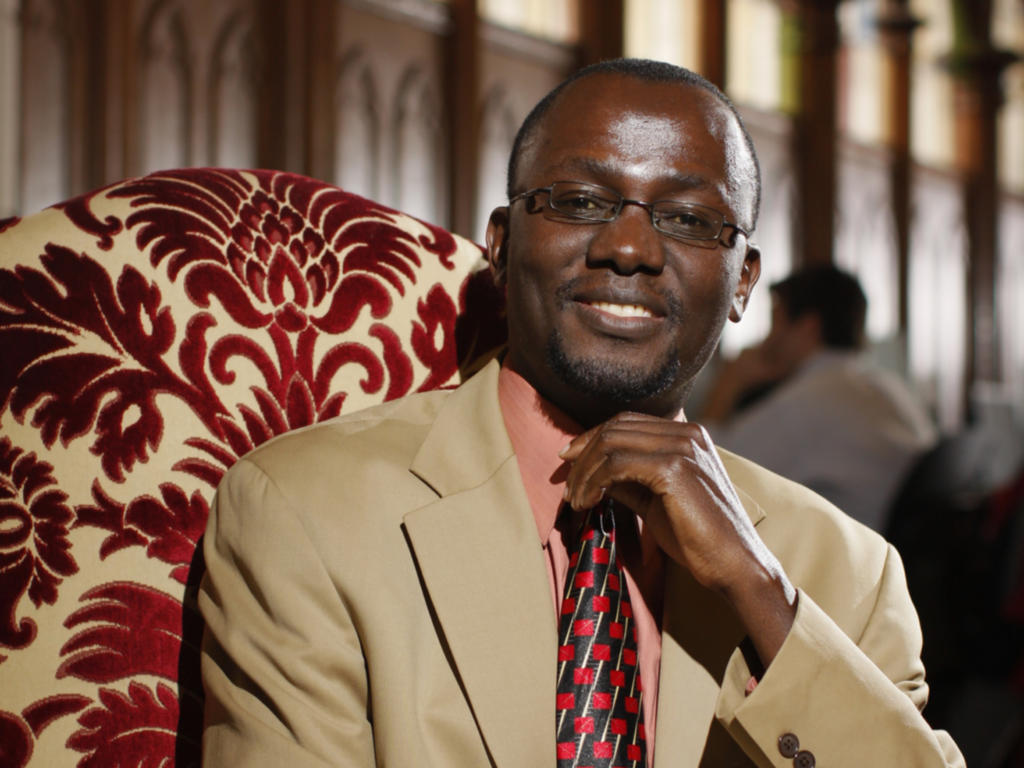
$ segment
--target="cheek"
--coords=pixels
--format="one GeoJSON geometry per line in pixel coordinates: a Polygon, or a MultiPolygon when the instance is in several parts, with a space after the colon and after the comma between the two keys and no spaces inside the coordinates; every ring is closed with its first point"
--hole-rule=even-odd
{"type": "MultiPolygon", "coordinates": [[[[726,314],[731,307],[732,300],[738,285],[739,275],[737,270],[726,264],[716,252],[702,253],[695,257],[691,256],[683,261],[684,266],[679,270],[679,278],[684,304],[699,310],[709,321],[719,314],[726,314]]],[[[690,315],[693,320],[692,311],[690,315]]]]}
{"type": "Polygon", "coordinates": [[[557,290],[572,278],[579,265],[585,262],[586,245],[580,241],[580,233],[564,226],[544,226],[545,222],[541,219],[536,225],[523,228],[520,242],[544,245],[511,250],[508,265],[510,298],[515,291],[519,300],[536,306],[553,303],[557,290]]]}
{"type": "Polygon", "coordinates": [[[558,276],[548,263],[537,254],[517,254],[518,258],[510,259],[506,287],[506,297],[510,327],[516,335],[529,337],[536,341],[538,336],[543,336],[548,326],[552,325],[556,304],[555,293],[559,284],[558,276]]]}

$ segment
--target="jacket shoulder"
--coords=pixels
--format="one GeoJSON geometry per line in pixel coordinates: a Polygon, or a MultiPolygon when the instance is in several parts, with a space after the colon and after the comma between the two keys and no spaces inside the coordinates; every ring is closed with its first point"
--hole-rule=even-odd
{"type": "Polygon", "coordinates": [[[433,422],[442,404],[450,392],[446,390],[415,394],[332,418],[322,422],[292,430],[275,437],[246,454],[243,459],[266,470],[282,460],[291,463],[327,452],[331,454],[363,454],[377,442],[395,452],[415,451],[425,432],[433,422]],[[399,440],[387,440],[388,436],[403,438],[399,440]]]}
{"type": "Polygon", "coordinates": [[[758,506],[764,515],[756,527],[758,534],[779,560],[794,585],[804,590],[824,609],[840,622],[851,636],[857,636],[857,626],[869,616],[889,559],[899,557],[881,535],[855,520],[813,491],[736,455],[721,450],[723,462],[735,486],[758,506]]]}

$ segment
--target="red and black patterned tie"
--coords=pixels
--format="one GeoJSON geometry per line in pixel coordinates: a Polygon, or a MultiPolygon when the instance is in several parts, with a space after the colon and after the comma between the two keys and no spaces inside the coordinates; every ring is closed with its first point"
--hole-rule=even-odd
{"type": "Polygon", "coordinates": [[[571,557],[559,622],[559,651],[556,714],[558,768],[641,768],[645,766],[645,738],[641,702],[641,683],[637,660],[636,630],[626,584],[616,552],[612,504],[609,500],[590,510],[583,526],[579,548],[571,557]]]}

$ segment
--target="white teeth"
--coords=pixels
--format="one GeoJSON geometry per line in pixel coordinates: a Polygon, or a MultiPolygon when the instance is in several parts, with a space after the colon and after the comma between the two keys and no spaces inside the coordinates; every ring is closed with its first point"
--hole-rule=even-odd
{"type": "Polygon", "coordinates": [[[645,307],[635,304],[619,304],[604,302],[591,302],[591,306],[607,313],[622,317],[653,317],[652,312],[645,307]]]}

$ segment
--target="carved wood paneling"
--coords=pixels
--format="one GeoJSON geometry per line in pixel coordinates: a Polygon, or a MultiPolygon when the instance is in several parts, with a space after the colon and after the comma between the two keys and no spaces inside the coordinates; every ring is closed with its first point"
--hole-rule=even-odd
{"type": "Polygon", "coordinates": [[[762,171],[762,201],[759,219],[751,240],[761,249],[761,277],[740,324],[727,323],[721,343],[722,352],[731,356],[743,348],[761,339],[768,331],[770,324],[770,304],[768,286],[789,274],[793,267],[794,239],[799,222],[794,218],[796,189],[796,183],[790,135],[792,129],[791,121],[781,115],[743,107],[741,114],[754,142],[762,171]]]}
{"type": "Polygon", "coordinates": [[[382,134],[380,109],[377,98],[379,91],[362,47],[357,44],[345,54],[340,64],[337,81],[335,108],[332,116],[336,121],[334,156],[333,181],[344,188],[372,199],[378,198],[380,194],[378,169],[381,151],[380,143],[382,134]]]}
{"type": "Polygon", "coordinates": [[[142,17],[138,35],[141,64],[139,110],[137,173],[188,165],[192,156],[190,124],[194,105],[192,69],[195,63],[189,45],[183,8],[180,3],[163,0],[154,0],[142,17]]]}
{"type": "Polygon", "coordinates": [[[490,211],[506,202],[507,163],[510,150],[523,115],[519,114],[522,108],[516,105],[514,97],[508,90],[503,82],[495,82],[484,96],[482,107],[480,138],[481,145],[477,202],[472,235],[477,242],[483,242],[490,211]]]}
{"type": "Polygon", "coordinates": [[[910,375],[919,389],[933,405],[940,427],[953,430],[962,422],[964,399],[964,372],[967,360],[967,226],[960,187],[955,177],[922,170],[915,173],[912,195],[912,225],[910,242],[909,279],[908,358],[910,375]]]}
{"type": "Polygon", "coordinates": [[[18,210],[19,184],[18,162],[20,129],[20,77],[21,33],[18,0],[0,0],[0,218],[12,215],[18,210]]]}
{"type": "Polygon", "coordinates": [[[199,0],[155,0],[136,4],[136,48],[141,70],[135,85],[139,113],[135,157],[129,159],[134,174],[163,168],[219,164],[236,167],[258,166],[258,96],[263,86],[261,63],[264,47],[256,34],[257,6],[252,0],[210,3],[199,0]]]}
{"type": "Polygon", "coordinates": [[[251,18],[247,18],[240,8],[221,23],[212,51],[207,82],[211,83],[207,94],[209,122],[206,132],[208,147],[206,154],[211,165],[242,168],[252,166],[256,157],[257,145],[257,129],[255,119],[259,71],[251,53],[257,47],[251,18]]]}
{"type": "Polygon", "coordinates": [[[1024,297],[1024,204],[1024,197],[1005,198],[1000,210],[999,255],[996,282],[997,320],[1002,332],[1000,336],[1000,353],[1002,362],[1003,384],[999,391],[994,393],[1004,412],[1017,409],[1018,414],[1024,399],[1024,297]]]}
{"type": "Polygon", "coordinates": [[[447,216],[445,175],[447,150],[442,129],[442,110],[439,82],[417,64],[413,64],[402,74],[395,95],[395,102],[392,108],[393,122],[391,127],[393,167],[392,187],[397,208],[433,223],[445,221],[447,216]]]}
{"type": "MultiPolygon", "coordinates": [[[[505,165],[514,132],[531,106],[582,59],[618,52],[623,14],[617,1],[611,14],[580,3],[580,42],[557,43],[480,20],[480,2],[416,0],[20,0],[0,0],[0,216],[31,210],[129,175],[162,167],[209,164],[274,167],[312,174],[482,240],[488,213],[505,200],[505,165]]],[[[1003,376],[1011,387],[1020,377],[1018,318],[1008,306],[1018,294],[1007,294],[1024,237],[1009,203],[986,207],[1010,219],[998,228],[998,260],[977,261],[972,294],[979,308],[972,323],[960,305],[965,249],[982,250],[992,238],[968,240],[944,216],[964,225],[964,202],[955,207],[945,196],[952,179],[931,175],[908,194],[910,130],[905,124],[918,91],[931,89],[938,56],[949,49],[948,35],[909,62],[904,31],[898,41],[903,90],[888,103],[903,108],[894,163],[873,154],[866,162],[839,146],[841,171],[830,181],[829,158],[839,145],[826,115],[834,94],[813,75],[829,74],[813,62],[833,56],[834,26],[821,10],[837,1],[688,0],[714,28],[713,77],[725,61],[728,88],[745,109],[764,169],[764,204],[755,240],[763,249],[763,282],[777,280],[802,259],[834,257],[860,274],[869,292],[873,336],[896,328],[900,275],[893,276],[893,252],[907,251],[906,323],[915,370],[929,387],[948,424],[964,410],[951,399],[967,385],[951,383],[949,369],[963,363],[936,340],[940,335],[957,347],[993,304],[996,322],[980,338],[998,359],[974,367],[1003,376]],[[777,41],[767,48],[763,38],[789,39],[795,26],[776,28],[785,8],[798,9],[802,34],[799,57],[781,55],[777,41]],[[786,67],[803,58],[803,88],[781,92],[786,67]],[[796,121],[782,113],[798,91],[805,101],[796,121]],[[956,332],[946,328],[953,316],[966,324],[956,332]],[[805,130],[807,141],[793,142],[796,131],[805,130]],[[834,222],[836,228],[828,246],[823,238],[834,222]],[[755,63],[738,54],[757,50],[755,63]],[[895,233],[887,209],[896,210],[895,233]]],[[[767,290],[757,291],[743,324],[729,327],[722,346],[732,351],[762,335],[768,324],[767,290]]],[[[941,13],[925,19],[930,26],[949,26],[941,13]]],[[[974,229],[987,237],[989,220],[974,229]]]]}
{"type": "Polygon", "coordinates": [[[482,36],[485,44],[481,54],[480,90],[483,95],[476,119],[480,122],[480,158],[477,170],[477,196],[473,223],[469,235],[482,242],[488,215],[492,209],[505,203],[506,165],[516,131],[532,107],[575,67],[575,59],[570,48],[552,43],[530,39],[522,35],[493,27],[484,27],[482,36]]]}
{"type": "Polygon", "coordinates": [[[435,223],[446,225],[448,193],[443,100],[443,38],[433,29],[357,6],[340,8],[337,21],[338,57],[331,113],[335,132],[333,169],[336,177],[328,180],[435,223]]]}
{"type": "Polygon", "coordinates": [[[70,30],[67,23],[68,14],[65,0],[26,0],[22,4],[22,26],[21,71],[31,74],[31,85],[23,80],[20,92],[20,185],[19,204],[22,211],[35,211],[70,195],[71,126],[70,121],[70,30]]]}
{"type": "Polygon", "coordinates": [[[887,151],[847,143],[840,146],[838,166],[839,186],[837,204],[837,223],[835,245],[835,259],[837,264],[858,275],[868,299],[867,332],[872,340],[887,339],[899,333],[899,264],[889,171],[890,161],[887,151]]]}

